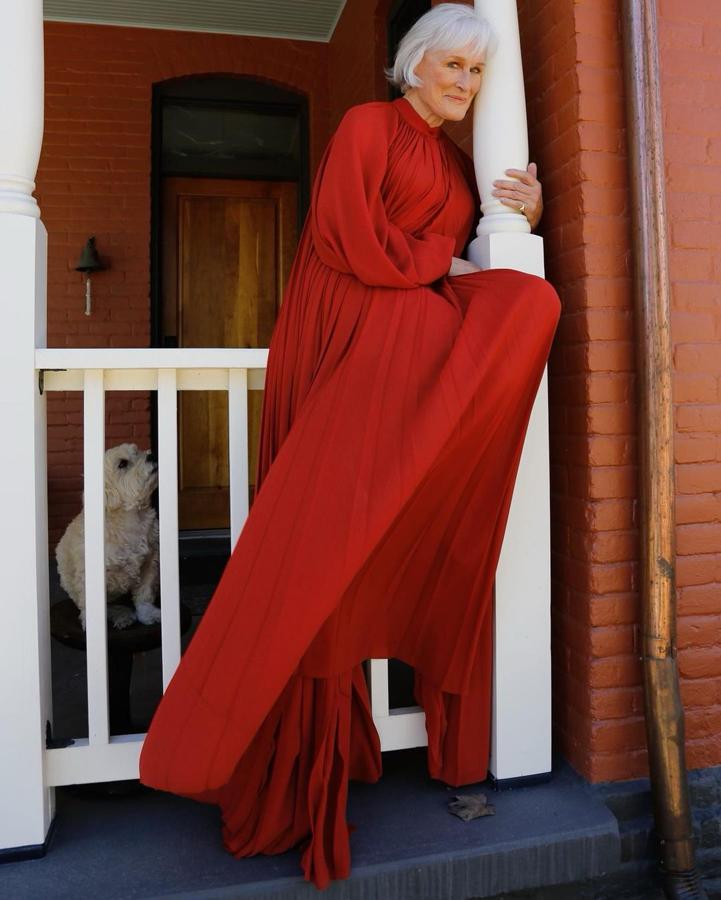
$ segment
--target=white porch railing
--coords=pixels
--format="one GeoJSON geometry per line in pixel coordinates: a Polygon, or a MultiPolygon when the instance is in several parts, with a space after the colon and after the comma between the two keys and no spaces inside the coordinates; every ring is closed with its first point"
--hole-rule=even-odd
{"type": "MultiPolygon", "coordinates": [[[[47,785],[51,786],[136,778],[144,734],[109,735],[106,593],[105,578],[103,454],[105,445],[105,392],[110,391],[158,391],[158,444],[162,679],[164,690],[178,665],[181,653],[179,563],[178,554],[178,390],[226,391],[228,395],[229,431],[231,547],[235,545],[248,513],[248,390],[263,390],[267,349],[94,349],[76,350],[38,349],[35,362],[45,391],[82,391],[84,396],[84,476],[88,738],[77,738],[67,747],[45,749],[47,785]]],[[[371,660],[367,664],[373,714],[383,750],[425,745],[426,737],[423,714],[418,707],[389,709],[388,660],[371,660]]],[[[45,460],[38,460],[38,471],[45,469],[45,460]]]]}

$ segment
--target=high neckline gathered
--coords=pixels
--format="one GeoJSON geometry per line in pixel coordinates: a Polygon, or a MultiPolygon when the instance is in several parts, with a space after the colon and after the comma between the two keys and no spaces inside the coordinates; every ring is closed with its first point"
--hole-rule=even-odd
{"type": "Polygon", "coordinates": [[[423,134],[433,137],[438,138],[442,130],[442,126],[432,126],[419,114],[411,103],[404,96],[392,101],[401,116],[411,127],[423,134]]]}

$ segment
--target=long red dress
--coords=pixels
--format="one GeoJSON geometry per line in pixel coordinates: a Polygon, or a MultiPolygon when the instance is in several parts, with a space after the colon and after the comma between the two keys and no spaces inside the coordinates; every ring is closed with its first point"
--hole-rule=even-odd
{"type": "Polygon", "coordinates": [[[379,745],[360,663],[367,658],[396,657],[415,667],[415,694],[427,717],[429,772],[453,786],[485,779],[489,751],[492,585],[527,422],[558,318],[559,300],[547,281],[508,269],[447,278],[452,255],[460,255],[478,213],[468,162],[441,130],[432,128],[402,99],[354,107],[346,114],[320,164],[310,211],[270,346],[263,413],[256,499],[216,592],[152,720],[139,763],[144,784],[221,806],[225,847],[236,856],[280,852],[304,841],[302,868],[320,888],[351,871],[346,806],[348,779],[377,780],[381,770],[379,745]]]}

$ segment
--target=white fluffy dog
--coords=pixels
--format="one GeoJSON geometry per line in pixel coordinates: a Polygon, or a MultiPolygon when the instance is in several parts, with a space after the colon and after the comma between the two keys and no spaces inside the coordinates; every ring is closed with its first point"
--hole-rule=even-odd
{"type": "MultiPolygon", "coordinates": [[[[105,557],[108,618],[114,628],[126,628],[137,620],[146,625],[160,621],[160,610],[154,604],[159,584],[159,532],[156,512],[150,505],[151,496],[158,483],[157,465],[148,452],[139,451],[136,445],[126,443],[107,450],[104,457],[105,513],[105,557]],[[126,594],[131,594],[135,609],[110,602],[126,594]]],[[[85,630],[85,576],[84,515],[82,511],[68,526],[55,549],[61,586],[79,607],[82,626],[85,630]]]]}

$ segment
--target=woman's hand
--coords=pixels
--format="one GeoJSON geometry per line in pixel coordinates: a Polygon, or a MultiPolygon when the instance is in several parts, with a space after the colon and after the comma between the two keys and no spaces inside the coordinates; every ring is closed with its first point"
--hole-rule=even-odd
{"type": "Polygon", "coordinates": [[[542,190],[541,184],[537,179],[537,165],[531,161],[526,172],[519,169],[506,169],[506,174],[517,179],[516,181],[497,180],[493,182],[496,189],[492,192],[494,196],[500,198],[502,203],[522,211],[528,220],[531,228],[535,228],[540,220],[543,211],[542,190]]]}
{"type": "Polygon", "coordinates": [[[461,258],[452,257],[452,262],[448,274],[449,277],[461,275],[470,274],[481,271],[478,267],[467,261],[461,258]]]}

